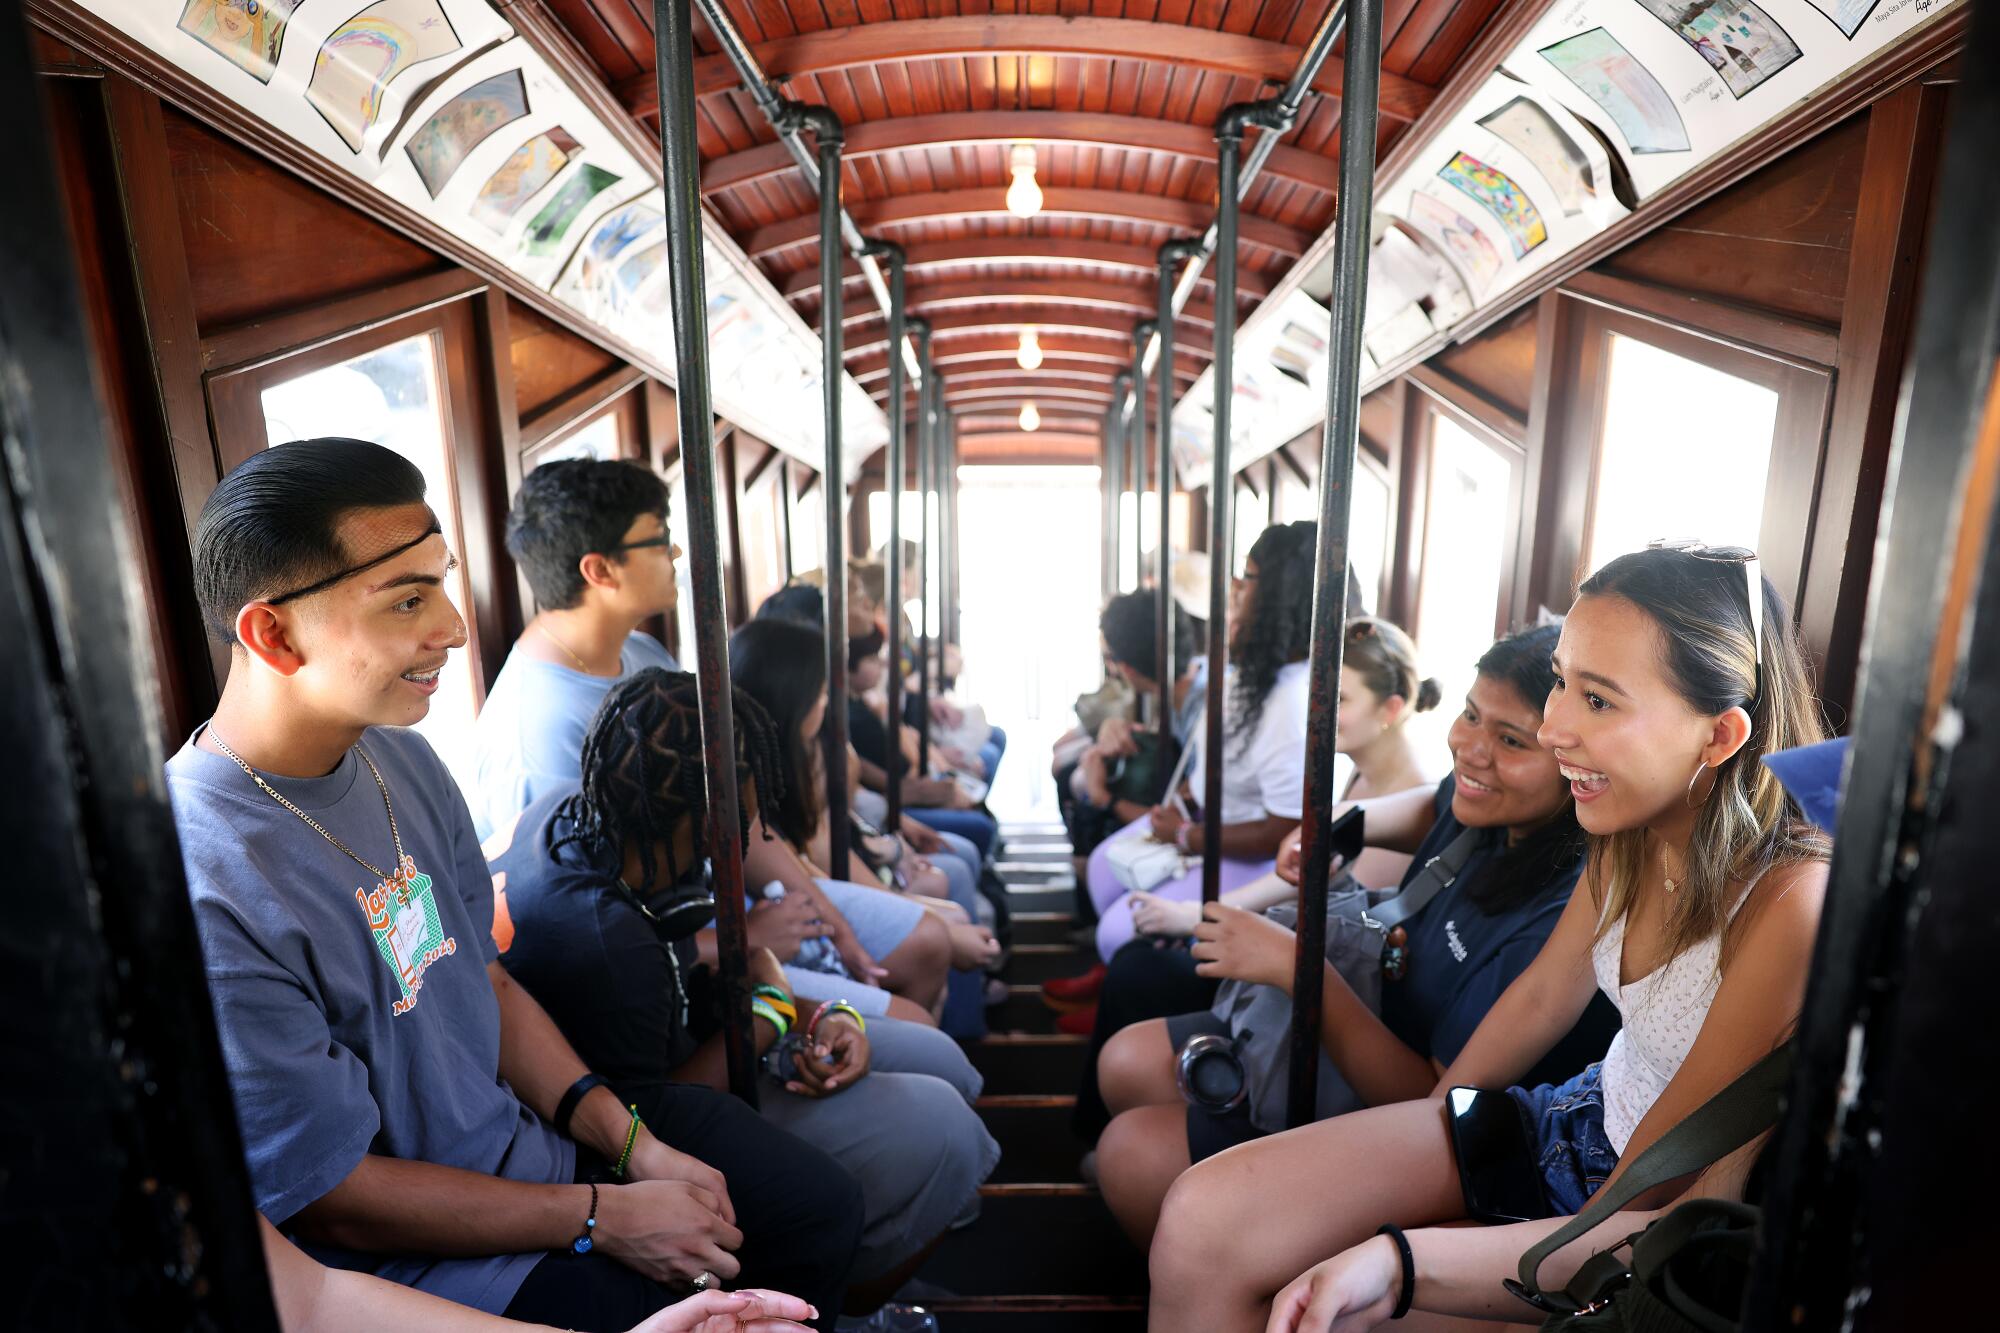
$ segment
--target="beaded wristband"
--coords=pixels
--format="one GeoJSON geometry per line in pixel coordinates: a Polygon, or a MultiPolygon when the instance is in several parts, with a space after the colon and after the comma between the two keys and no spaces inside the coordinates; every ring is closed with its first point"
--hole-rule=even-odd
{"type": "Polygon", "coordinates": [[[572,1243],[571,1248],[579,1255],[589,1253],[593,1247],[593,1239],[594,1229],[597,1224],[596,1216],[598,1209],[598,1189],[595,1183],[591,1183],[589,1187],[591,1191],[591,1200],[589,1212],[583,1230],[572,1243]]]}
{"type": "Polygon", "coordinates": [[[622,1179],[626,1172],[636,1141],[636,1136],[643,1123],[635,1104],[631,1104],[628,1108],[631,1114],[631,1121],[628,1127],[627,1137],[622,1154],[613,1169],[614,1176],[622,1179]]]}
{"type": "Polygon", "coordinates": [[[786,1036],[796,1018],[796,1011],[789,1020],[768,1001],[761,998],[754,998],[751,1002],[751,1011],[754,1017],[761,1017],[773,1026],[780,1040],[786,1036]]]}

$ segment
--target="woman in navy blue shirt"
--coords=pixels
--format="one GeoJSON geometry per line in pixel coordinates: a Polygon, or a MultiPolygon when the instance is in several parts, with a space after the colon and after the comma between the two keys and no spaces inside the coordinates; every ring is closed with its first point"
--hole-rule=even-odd
{"type": "MultiPolygon", "coordinates": [[[[1402,977],[1384,981],[1381,1014],[1369,1009],[1331,966],[1326,971],[1322,1037],[1326,1054],[1367,1106],[1425,1096],[1503,990],[1533,960],[1561,915],[1582,870],[1584,843],[1566,781],[1535,737],[1553,678],[1549,660],[1560,633],[1552,626],[1526,630],[1496,642],[1479,660],[1477,676],[1449,733],[1454,772],[1439,785],[1362,801],[1368,846],[1414,854],[1404,886],[1468,828],[1483,831],[1458,876],[1405,925],[1407,963],[1402,977]]],[[[1103,1093],[1116,1117],[1099,1142],[1097,1166],[1104,1198],[1137,1243],[1148,1244],[1168,1188],[1192,1163],[1259,1135],[1244,1108],[1220,1116],[1184,1103],[1174,1078],[1178,1052],[1193,1036],[1228,1032],[1223,1020],[1205,1011],[1128,1026],[1107,1043],[1098,1063],[1103,1093]]],[[[1294,934],[1259,914],[1211,903],[1192,949],[1201,975],[1292,988],[1294,934]]],[[[1618,1023],[1614,1009],[1596,1004],[1528,1080],[1564,1079],[1603,1054],[1618,1023]]],[[[1280,873],[1297,882],[1297,835],[1280,851],[1280,873]]]]}

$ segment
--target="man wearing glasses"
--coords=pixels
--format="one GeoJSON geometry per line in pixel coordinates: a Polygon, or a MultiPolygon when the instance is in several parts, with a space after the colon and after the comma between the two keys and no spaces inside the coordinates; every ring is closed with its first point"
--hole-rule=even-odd
{"type": "Polygon", "coordinates": [[[677,602],[675,559],[682,554],[667,534],[668,489],[651,471],[635,463],[580,458],[550,462],[526,475],[509,516],[506,544],[532,590],[537,611],[517,640],[489,694],[476,725],[474,790],[467,794],[481,839],[509,831],[522,810],[548,790],[578,781],[584,736],[600,702],[618,680],[646,667],[681,670],[664,646],[638,627],[651,617],[672,614],[677,602]]]}

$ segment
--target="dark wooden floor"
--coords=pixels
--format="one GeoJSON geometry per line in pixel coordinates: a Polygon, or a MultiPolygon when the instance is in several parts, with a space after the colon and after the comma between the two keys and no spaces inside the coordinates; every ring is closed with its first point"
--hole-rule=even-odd
{"type": "Polygon", "coordinates": [[[1075,891],[1068,844],[1059,827],[1009,827],[998,871],[1007,883],[1016,927],[1014,952],[1006,975],[1013,991],[1006,1005],[991,1011],[992,1034],[969,1050],[986,1081],[979,1112],[1003,1150],[1002,1160],[986,1187],[979,1221],[948,1237],[919,1275],[924,1305],[936,1314],[945,1333],[1080,1333],[1084,1330],[1131,1333],[1144,1327],[1145,1261],[1119,1230],[1097,1194],[1077,1173],[1084,1145],[1073,1136],[1069,1125],[1086,1039],[1055,1032],[1055,1014],[1040,1002],[1040,981],[1083,971],[1095,956],[1072,943],[1075,891]]]}

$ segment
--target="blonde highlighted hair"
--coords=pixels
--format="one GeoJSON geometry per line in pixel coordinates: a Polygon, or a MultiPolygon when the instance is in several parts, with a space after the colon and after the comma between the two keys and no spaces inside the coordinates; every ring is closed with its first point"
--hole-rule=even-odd
{"type": "MultiPolygon", "coordinates": [[[[1750,883],[1775,867],[1829,858],[1831,843],[1823,833],[1793,816],[1780,782],[1761,761],[1764,755],[1825,739],[1826,729],[1788,610],[1768,580],[1758,578],[1762,609],[1761,637],[1752,619],[1745,565],[1751,553],[1720,548],[1710,551],[1652,549],[1617,557],[1580,585],[1579,596],[1620,597],[1655,621],[1665,678],[1697,715],[1718,715],[1740,705],[1751,718],[1750,738],[1714,771],[1713,787],[1700,805],[1683,878],[1669,902],[1665,930],[1668,961],[1724,932],[1734,898],[1731,887],[1750,883]]],[[[1590,873],[1605,895],[1598,937],[1632,910],[1647,862],[1646,830],[1634,829],[1590,839],[1590,873]]],[[[1691,787],[1700,788],[1699,772],[1690,775],[1691,787]]]]}

